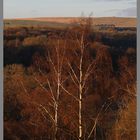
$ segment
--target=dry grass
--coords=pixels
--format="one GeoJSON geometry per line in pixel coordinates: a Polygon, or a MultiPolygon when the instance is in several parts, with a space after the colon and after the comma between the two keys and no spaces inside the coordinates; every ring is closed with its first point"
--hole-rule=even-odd
{"type": "MultiPolygon", "coordinates": [[[[94,25],[101,24],[113,24],[117,27],[136,27],[137,23],[137,22],[136,18],[128,18],[112,17],[102,17],[98,18],[94,18],[94,23],[93,23],[94,25]]],[[[23,20],[42,21],[49,22],[64,23],[69,24],[71,23],[78,22],[80,18],[81,17],[51,17],[45,18],[46,17],[42,18],[19,18],[14,20],[23,20]]]]}

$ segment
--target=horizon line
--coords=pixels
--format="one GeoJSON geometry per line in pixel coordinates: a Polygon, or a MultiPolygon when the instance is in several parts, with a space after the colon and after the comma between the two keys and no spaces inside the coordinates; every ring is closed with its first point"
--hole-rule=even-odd
{"type": "Polygon", "coordinates": [[[4,20],[14,19],[12,20],[17,19],[15,20],[20,19],[32,19],[45,18],[135,18],[136,20],[137,16],[93,16],[95,17],[91,16],[82,16],[84,17],[80,16],[49,16],[43,17],[45,16],[41,17],[23,17],[19,18],[21,17],[6,18],[3,17],[4,20]]]}

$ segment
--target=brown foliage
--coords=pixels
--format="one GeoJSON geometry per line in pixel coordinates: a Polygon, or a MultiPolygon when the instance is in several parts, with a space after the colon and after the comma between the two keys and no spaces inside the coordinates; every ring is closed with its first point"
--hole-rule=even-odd
{"type": "MultiPolygon", "coordinates": [[[[53,140],[54,138],[54,131],[55,127],[53,119],[55,112],[55,108],[53,99],[56,98],[58,85],[57,80],[58,72],[54,69],[59,67],[60,62],[62,62],[61,76],[60,97],[58,102],[58,129],[56,137],[59,140],[71,140],[78,139],[78,105],[77,100],[79,92],[75,82],[77,77],[72,77],[73,71],[79,78],[79,62],[81,54],[79,43],[81,33],[83,33],[83,27],[85,32],[84,37],[83,44],[85,48],[83,56],[83,61],[82,65],[83,77],[87,74],[88,67],[91,63],[91,68],[87,79],[82,81],[82,85],[85,82],[84,92],[82,102],[82,109],[83,135],[82,139],[87,138],[92,139],[96,137],[99,140],[106,140],[117,139],[119,134],[122,136],[120,139],[124,140],[126,135],[128,139],[132,139],[135,140],[135,124],[129,120],[135,119],[135,102],[136,68],[135,59],[128,59],[135,56],[135,49],[129,49],[121,56],[115,58],[118,68],[117,75],[114,71],[113,64],[114,60],[110,51],[111,47],[103,44],[100,42],[95,42],[89,41],[89,34],[91,34],[91,26],[84,26],[85,23],[77,27],[72,29],[65,33],[65,36],[61,37],[57,35],[53,36],[47,38],[43,36],[33,37],[29,37],[24,40],[22,44],[26,46],[38,45],[43,47],[44,54],[38,53],[34,53],[32,58],[33,62],[26,70],[23,66],[11,65],[5,67],[4,79],[5,87],[4,93],[5,107],[5,119],[4,123],[5,131],[5,139],[17,140],[19,139],[23,140],[27,139],[31,140],[35,139],[39,140],[43,138],[53,140]],[[118,128],[118,121],[122,128],[132,127],[133,130],[127,131],[123,134],[122,129],[118,129],[116,137],[116,128],[118,128]],[[54,98],[52,98],[52,93],[50,89],[52,86],[54,98]],[[123,121],[128,119],[128,123],[123,121]],[[59,58],[57,56],[59,51],[59,58]]],[[[90,25],[90,22],[85,24],[90,25]]]]}

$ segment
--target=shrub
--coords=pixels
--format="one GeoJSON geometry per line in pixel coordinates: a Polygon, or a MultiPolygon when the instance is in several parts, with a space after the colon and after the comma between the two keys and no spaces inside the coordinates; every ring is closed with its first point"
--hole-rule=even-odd
{"type": "Polygon", "coordinates": [[[45,46],[47,42],[47,40],[46,36],[42,35],[43,36],[31,37],[25,38],[23,42],[23,46],[45,46]]]}

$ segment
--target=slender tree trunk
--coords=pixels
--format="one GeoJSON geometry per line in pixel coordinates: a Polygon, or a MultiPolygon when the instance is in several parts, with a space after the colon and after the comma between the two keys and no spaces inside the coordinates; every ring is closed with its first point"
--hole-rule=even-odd
{"type": "Polygon", "coordinates": [[[60,62],[59,58],[60,60],[59,56],[60,58],[59,53],[59,48],[57,51],[57,64],[58,62],[57,67],[57,93],[56,97],[55,110],[55,140],[57,140],[57,136],[58,126],[58,105],[60,93],[60,74],[61,76],[60,70],[60,66],[61,68],[60,63],[60,62]]]}
{"type": "Polygon", "coordinates": [[[80,90],[79,97],[79,140],[83,139],[82,138],[82,97],[81,92],[80,90]]]}
{"type": "Polygon", "coordinates": [[[81,55],[80,60],[79,73],[79,77],[80,75],[79,80],[79,140],[82,140],[82,130],[83,132],[82,123],[82,93],[83,95],[82,81],[83,74],[82,70],[83,56],[83,36],[82,34],[81,45],[81,55]]]}
{"type": "MultiPolygon", "coordinates": [[[[79,90],[79,140],[83,139],[82,138],[82,71],[80,66],[80,77],[79,90]]],[[[81,64],[80,63],[80,65],[81,65],[81,64]]]]}
{"type": "Polygon", "coordinates": [[[58,106],[56,102],[55,107],[55,120],[54,118],[55,122],[55,126],[54,135],[54,140],[57,140],[57,136],[58,124],[58,106]]]}
{"type": "Polygon", "coordinates": [[[57,95],[55,107],[55,140],[57,139],[58,123],[58,104],[60,92],[60,74],[58,70],[57,81],[57,95]]]}

